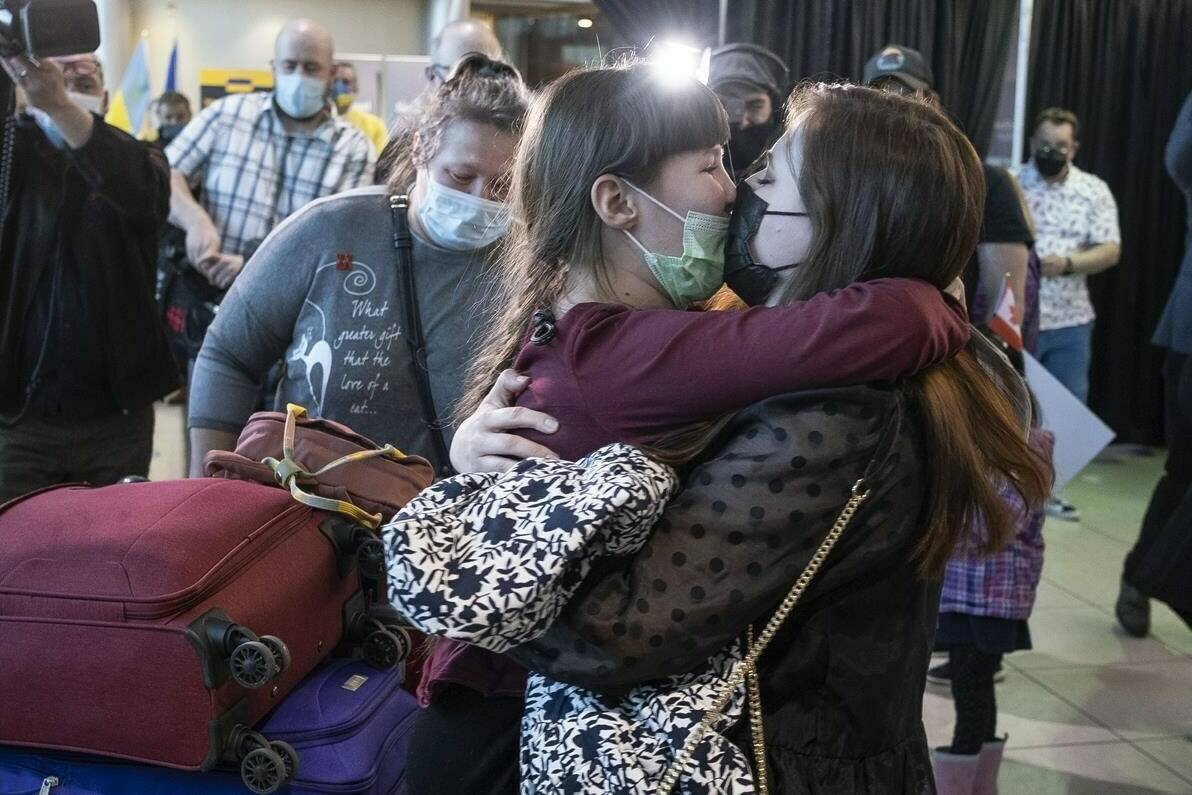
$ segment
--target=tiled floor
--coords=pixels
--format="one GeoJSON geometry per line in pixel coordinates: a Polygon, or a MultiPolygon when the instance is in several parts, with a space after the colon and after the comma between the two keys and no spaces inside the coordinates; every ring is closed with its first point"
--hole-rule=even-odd
{"type": "MultiPolygon", "coordinates": [[[[1113,613],[1122,559],[1132,542],[1163,461],[1159,455],[1147,457],[1124,453],[1117,462],[1096,462],[1068,488],[1066,496],[1080,508],[1085,518],[1078,524],[1049,521],[1045,529],[1047,548],[1044,575],[1031,625],[1035,650],[1008,656],[1006,681],[998,687],[1000,731],[1009,735],[1007,757],[1001,776],[1001,792],[1007,795],[1143,795],[1147,793],[1192,793],[1192,632],[1164,606],[1155,605],[1153,636],[1140,640],[1127,637],[1114,625],[1113,613]]],[[[184,472],[182,444],[183,415],[179,407],[159,407],[152,479],[179,478],[184,472]]],[[[951,701],[940,689],[930,688],[925,701],[925,719],[932,745],[948,743],[954,718],[951,701]]]]}
{"type": "MultiPolygon", "coordinates": [[[[1047,522],[1044,577],[1030,624],[1035,650],[1006,657],[1007,680],[998,686],[999,732],[1010,735],[1001,778],[1001,791],[1010,795],[1192,793],[1192,631],[1163,605],[1154,605],[1153,636],[1141,640],[1128,637],[1116,627],[1113,616],[1122,559],[1134,540],[1151,491],[1161,472],[1162,457],[1123,452],[1093,464],[1067,488],[1066,497],[1082,510],[1081,523],[1047,522]]],[[[955,717],[946,690],[930,686],[925,702],[925,720],[932,745],[947,744],[955,717]]]]}

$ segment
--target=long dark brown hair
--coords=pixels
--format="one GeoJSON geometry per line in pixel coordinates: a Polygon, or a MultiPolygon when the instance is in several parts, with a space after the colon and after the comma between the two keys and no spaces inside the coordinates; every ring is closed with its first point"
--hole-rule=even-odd
{"type": "MultiPolygon", "coordinates": [[[[810,251],[782,291],[784,304],[861,281],[884,277],[909,277],[923,280],[943,289],[960,275],[976,248],[983,216],[985,187],[981,161],[965,135],[930,101],[854,86],[816,84],[800,87],[788,102],[790,124],[799,126],[803,144],[803,164],[798,183],[814,233],[810,251]]],[[[1008,363],[991,366],[979,360],[973,343],[955,359],[930,367],[905,381],[905,390],[924,426],[928,471],[926,527],[915,555],[925,576],[939,577],[955,547],[977,521],[984,520],[989,532],[979,551],[992,552],[1013,538],[1015,518],[999,494],[1005,484],[1018,491],[1028,506],[1039,506],[1050,492],[1052,474],[1049,464],[1028,446],[1025,432],[1006,384],[1016,378],[1008,363]]]]}
{"type": "Polygon", "coordinates": [[[723,144],[728,138],[727,115],[713,91],[695,81],[665,81],[653,65],[640,61],[627,61],[618,65],[577,70],[555,81],[537,98],[529,115],[515,161],[509,204],[514,222],[500,267],[501,278],[495,301],[498,311],[473,362],[465,393],[458,406],[457,417],[466,418],[479,405],[500,370],[512,361],[537,309],[551,308],[563,293],[568,276],[591,276],[614,302],[601,243],[602,222],[591,201],[591,187],[599,176],[612,172],[648,186],[669,156],[723,144]]]}

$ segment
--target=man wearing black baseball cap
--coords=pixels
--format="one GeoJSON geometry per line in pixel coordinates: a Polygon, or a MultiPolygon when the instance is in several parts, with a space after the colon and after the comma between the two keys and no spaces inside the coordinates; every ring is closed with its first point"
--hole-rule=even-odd
{"type": "Polygon", "coordinates": [[[776,54],[758,45],[736,43],[723,46],[711,52],[709,71],[709,85],[717,93],[726,109],[730,123],[729,166],[735,180],[742,178],[751,164],[772,145],[782,132],[782,106],[789,88],[788,68],[776,54]]]}
{"type": "Polygon", "coordinates": [[[919,51],[896,44],[890,44],[870,58],[864,69],[863,81],[866,85],[887,90],[895,90],[901,93],[917,93],[934,94],[934,80],[932,72],[925,59],[919,51]]]}

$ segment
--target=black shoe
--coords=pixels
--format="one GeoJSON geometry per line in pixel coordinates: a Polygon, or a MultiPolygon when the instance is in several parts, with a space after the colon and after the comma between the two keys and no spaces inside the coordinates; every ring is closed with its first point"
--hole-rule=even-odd
{"type": "Polygon", "coordinates": [[[1118,621],[1127,634],[1139,638],[1145,637],[1149,634],[1150,626],[1150,599],[1123,580],[1115,608],[1115,613],[1118,621]]]}
{"type": "MultiPolygon", "coordinates": [[[[927,679],[928,683],[941,686],[950,686],[951,679],[950,662],[945,662],[933,668],[930,668],[927,674],[927,679]]],[[[993,681],[997,684],[1005,681],[1005,675],[1000,662],[995,670],[993,681]]]]}

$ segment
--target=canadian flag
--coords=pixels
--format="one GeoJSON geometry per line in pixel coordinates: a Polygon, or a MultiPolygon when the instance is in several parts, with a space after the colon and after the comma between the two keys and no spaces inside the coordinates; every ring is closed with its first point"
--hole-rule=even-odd
{"type": "Polygon", "coordinates": [[[991,330],[1015,351],[1023,351],[1023,345],[1021,322],[1021,315],[1016,305],[1013,293],[1007,280],[1003,287],[1003,293],[996,312],[989,324],[991,330]]]}

